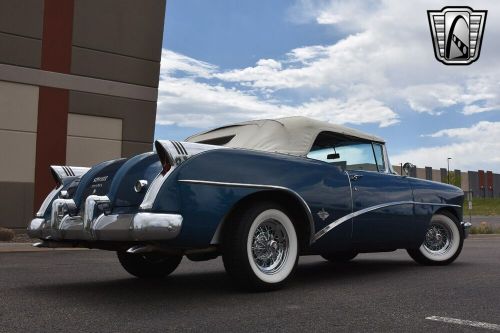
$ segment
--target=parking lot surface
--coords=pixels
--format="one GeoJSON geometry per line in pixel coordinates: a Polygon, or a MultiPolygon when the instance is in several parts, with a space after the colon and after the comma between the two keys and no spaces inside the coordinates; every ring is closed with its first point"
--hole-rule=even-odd
{"type": "Polygon", "coordinates": [[[449,331],[492,332],[500,327],[500,236],[466,240],[463,252],[454,264],[444,267],[426,267],[415,264],[404,251],[375,254],[362,254],[349,264],[330,264],[318,256],[302,257],[293,281],[282,290],[265,293],[248,293],[238,289],[225,273],[220,259],[198,263],[184,259],[177,271],[166,279],[157,281],[142,281],[129,276],[120,266],[114,253],[101,251],[59,251],[0,253],[0,332],[163,332],[170,331],[267,332],[271,331],[302,332],[308,331],[395,332],[449,331]],[[471,325],[478,322],[489,326],[471,325]]]}

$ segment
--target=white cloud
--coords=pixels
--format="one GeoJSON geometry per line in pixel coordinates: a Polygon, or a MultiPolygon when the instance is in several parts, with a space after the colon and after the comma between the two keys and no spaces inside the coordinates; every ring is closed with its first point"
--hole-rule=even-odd
{"type": "Polygon", "coordinates": [[[314,22],[323,25],[335,25],[337,28],[350,31],[363,28],[368,24],[379,3],[378,1],[366,0],[332,1],[318,0],[299,0],[291,7],[289,14],[290,19],[298,24],[314,22]]]}
{"type": "Polygon", "coordinates": [[[162,53],[162,58],[160,71],[162,77],[167,76],[171,76],[181,71],[183,74],[196,77],[207,78],[211,77],[212,73],[217,70],[217,66],[198,60],[163,48],[162,53]]]}
{"type": "MultiPolygon", "coordinates": [[[[273,118],[298,115],[308,116],[341,124],[361,124],[374,123],[384,127],[398,123],[398,115],[383,103],[373,98],[356,97],[350,98],[324,98],[318,99],[312,98],[305,102],[289,104],[276,99],[263,97],[262,94],[237,86],[227,87],[220,82],[212,83],[223,75],[228,82],[231,72],[221,73],[217,71],[217,67],[171,51],[165,51],[161,62],[169,65],[162,66],[159,90],[157,123],[165,125],[177,124],[177,125],[203,128],[216,126],[233,122],[259,118],[273,118]],[[192,74],[200,73],[199,77],[176,77],[171,74],[182,71],[192,74]],[[213,80],[208,82],[200,82],[199,78],[213,80]],[[175,61],[170,61],[171,56],[175,61]]],[[[261,59],[256,67],[239,74],[248,77],[254,75],[261,75],[261,72],[273,72],[281,69],[281,63],[272,59],[261,59]]],[[[310,59],[310,56],[303,52],[298,52],[295,59],[310,59]]],[[[243,83],[241,79],[234,78],[234,82],[243,83]]]]}
{"type": "Polygon", "coordinates": [[[323,58],[328,56],[328,52],[329,48],[325,46],[319,45],[310,46],[298,48],[291,50],[287,55],[287,60],[291,63],[296,62],[300,62],[304,64],[308,64],[319,59],[323,58]]]}
{"type": "Polygon", "coordinates": [[[452,157],[452,166],[454,169],[469,170],[476,170],[479,164],[481,168],[500,172],[500,138],[500,122],[481,121],[470,127],[445,129],[425,136],[433,138],[450,138],[453,142],[432,147],[420,148],[407,151],[392,157],[391,162],[396,163],[409,161],[420,167],[426,166],[441,167],[445,167],[447,157],[452,157]]]}
{"type": "Polygon", "coordinates": [[[476,105],[468,105],[464,107],[463,112],[466,115],[470,115],[478,113],[493,111],[500,111],[500,105],[491,106],[487,107],[483,107],[476,105]]]}
{"type": "Polygon", "coordinates": [[[422,85],[417,85],[411,86],[405,89],[402,94],[406,99],[412,109],[418,112],[423,112],[438,115],[441,113],[437,111],[441,108],[453,106],[462,103],[463,99],[464,91],[462,86],[455,84],[426,84],[422,85]]]}

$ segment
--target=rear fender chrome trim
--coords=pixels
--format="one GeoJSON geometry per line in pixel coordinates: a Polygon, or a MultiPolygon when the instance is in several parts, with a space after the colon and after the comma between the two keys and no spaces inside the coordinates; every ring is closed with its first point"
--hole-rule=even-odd
{"type": "MultiPolygon", "coordinates": [[[[297,199],[300,201],[307,214],[310,230],[310,236],[309,243],[312,244],[315,233],[315,228],[314,221],[311,210],[305,199],[292,189],[285,187],[273,185],[257,184],[241,183],[223,182],[200,180],[186,179],[182,179],[177,182],[196,184],[220,186],[239,187],[246,188],[269,189],[281,190],[293,195],[297,199]]],[[[218,242],[218,236],[217,231],[212,240],[210,244],[217,244],[214,242],[218,242]]]]}
{"type": "Polygon", "coordinates": [[[327,233],[332,230],[336,227],[345,222],[357,216],[376,210],[392,206],[411,204],[418,205],[444,206],[451,207],[462,207],[459,205],[440,203],[418,202],[412,201],[398,201],[396,202],[392,202],[376,205],[362,209],[344,216],[334,221],[319,231],[314,235],[313,242],[315,242],[327,233]]]}
{"type": "Polygon", "coordinates": [[[45,214],[47,209],[53,201],[56,198],[63,187],[63,184],[58,187],[53,189],[47,196],[44,200],[41,206],[36,214],[36,218],[37,217],[43,218],[45,214]]]}
{"type": "Polygon", "coordinates": [[[154,142],[158,152],[161,148],[170,162],[171,168],[165,175],[159,174],[156,177],[148,188],[145,196],[139,208],[143,210],[151,209],[163,184],[175,168],[193,156],[206,151],[217,149],[229,149],[226,147],[203,144],[188,142],[181,142],[169,140],[158,140],[154,142]]]}
{"type": "Polygon", "coordinates": [[[61,183],[64,178],[71,177],[79,177],[83,175],[91,169],[87,167],[82,167],[55,165],[51,165],[50,168],[53,173],[54,176],[58,178],[61,183]]]}

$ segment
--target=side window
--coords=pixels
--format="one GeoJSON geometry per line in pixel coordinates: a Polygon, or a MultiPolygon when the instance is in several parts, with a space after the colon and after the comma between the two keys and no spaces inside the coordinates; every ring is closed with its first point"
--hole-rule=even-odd
{"type": "Polygon", "coordinates": [[[384,155],[383,146],[380,144],[374,143],[373,146],[375,156],[378,167],[378,171],[383,172],[387,171],[386,169],[386,165],[384,155]]]}
{"type": "MultiPolygon", "coordinates": [[[[319,135],[307,156],[308,158],[320,160],[337,166],[343,170],[356,170],[377,171],[379,170],[374,153],[374,147],[372,147],[372,143],[366,142],[360,142],[334,133],[324,132],[319,135]]],[[[381,161],[382,165],[384,163],[382,159],[381,161]]]]}

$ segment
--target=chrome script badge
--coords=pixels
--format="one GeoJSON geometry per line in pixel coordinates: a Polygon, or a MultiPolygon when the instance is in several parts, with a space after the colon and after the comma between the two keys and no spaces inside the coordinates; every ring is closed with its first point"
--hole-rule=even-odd
{"type": "Polygon", "coordinates": [[[481,45],[487,13],[487,10],[474,10],[469,7],[463,7],[447,6],[440,11],[432,10],[428,10],[428,17],[435,54],[437,60],[447,65],[468,65],[475,61],[479,58],[481,45]]]}

